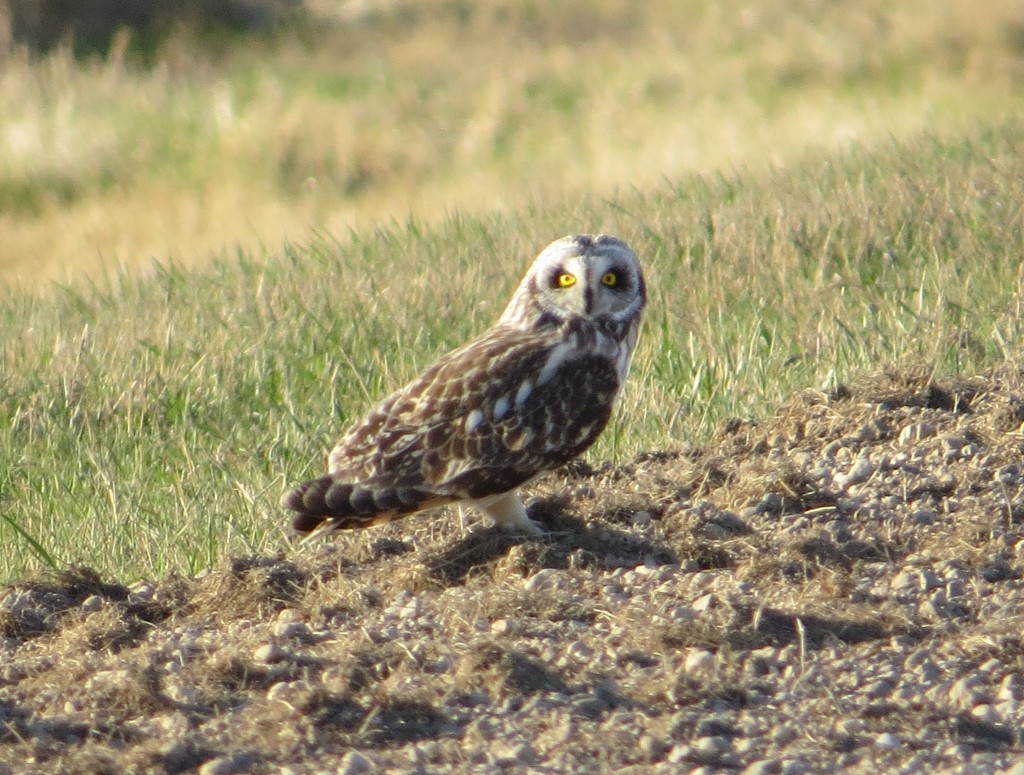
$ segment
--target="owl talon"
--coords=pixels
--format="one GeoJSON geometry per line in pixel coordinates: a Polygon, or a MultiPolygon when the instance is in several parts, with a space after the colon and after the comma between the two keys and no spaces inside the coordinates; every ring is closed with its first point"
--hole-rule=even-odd
{"type": "Polygon", "coordinates": [[[494,524],[507,531],[517,531],[536,536],[543,535],[547,532],[529,517],[526,509],[521,499],[515,493],[507,493],[494,499],[471,504],[479,510],[494,524]]]}

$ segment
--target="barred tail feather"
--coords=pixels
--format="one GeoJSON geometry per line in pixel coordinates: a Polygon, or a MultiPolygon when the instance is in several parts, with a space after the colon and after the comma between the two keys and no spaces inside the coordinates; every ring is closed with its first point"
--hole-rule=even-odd
{"type": "Polygon", "coordinates": [[[329,475],[300,484],[282,498],[282,506],[296,513],[292,523],[293,529],[302,534],[317,535],[333,531],[368,527],[389,522],[420,510],[445,502],[450,499],[433,497],[430,493],[410,488],[383,489],[339,481],[329,475]]]}

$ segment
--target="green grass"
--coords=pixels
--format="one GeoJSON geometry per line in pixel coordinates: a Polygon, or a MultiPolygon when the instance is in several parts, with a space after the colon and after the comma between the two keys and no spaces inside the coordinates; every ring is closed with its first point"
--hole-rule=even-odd
{"type": "Polygon", "coordinates": [[[275,504],[286,485],[319,472],[336,433],[377,398],[495,319],[529,259],[548,241],[569,232],[605,230],[630,240],[648,267],[652,297],[647,326],[618,418],[590,455],[603,460],[705,439],[726,416],[761,418],[795,389],[825,387],[885,363],[924,363],[944,373],[971,371],[1015,354],[1020,314],[1022,39],[1017,3],[998,0],[979,12],[973,0],[842,3],[782,0],[719,3],[523,2],[435,0],[422,4],[396,4],[222,46],[178,32],[137,62],[124,35],[105,58],[75,60],[66,46],[36,59],[0,45],[0,279],[16,285],[73,277],[41,294],[10,290],[0,296],[0,542],[0,579],[79,562],[121,579],[200,570],[228,554],[272,551],[286,545],[286,518],[275,504]]]}
{"type": "Polygon", "coordinates": [[[1021,335],[1023,118],[1010,115],[961,133],[926,134],[843,153],[820,153],[784,170],[677,179],[642,191],[570,200],[486,216],[453,215],[431,226],[413,222],[226,257],[200,271],[157,266],[149,277],[127,273],[54,289],[50,295],[8,293],[0,302],[0,508],[0,578],[17,577],[52,565],[84,564],[121,579],[201,570],[229,554],[273,552],[286,546],[287,517],[275,504],[286,485],[322,471],[324,454],[342,427],[388,390],[495,319],[531,256],[552,238],[574,231],[608,231],[628,239],[647,266],[651,296],[648,320],[617,421],[590,454],[592,459],[627,459],[636,452],[702,441],[726,417],[762,418],[795,389],[826,387],[887,363],[930,365],[942,374],[972,372],[1016,354],[1021,335]]]}

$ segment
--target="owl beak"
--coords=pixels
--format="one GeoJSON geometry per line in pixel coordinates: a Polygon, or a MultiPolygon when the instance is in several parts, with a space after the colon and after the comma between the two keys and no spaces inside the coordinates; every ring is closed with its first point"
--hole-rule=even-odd
{"type": "Polygon", "coordinates": [[[584,304],[583,314],[589,317],[592,313],[594,298],[594,293],[592,288],[588,285],[584,290],[583,298],[584,304]]]}

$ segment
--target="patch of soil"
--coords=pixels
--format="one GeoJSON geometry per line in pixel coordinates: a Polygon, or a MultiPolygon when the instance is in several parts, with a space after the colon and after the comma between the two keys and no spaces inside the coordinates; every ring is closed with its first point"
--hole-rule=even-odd
{"type": "Polygon", "coordinates": [[[271,557],[234,558],[199,576],[120,586],[82,568],[0,589],[0,773],[203,772],[489,772],[518,767],[547,772],[688,771],[814,772],[837,766],[857,771],[987,771],[1008,766],[1022,751],[1024,720],[1024,379],[1009,365],[972,379],[935,382],[922,372],[884,372],[834,391],[800,393],[762,424],[731,420],[708,445],[643,454],[625,466],[575,464],[538,483],[530,514],[549,529],[540,540],[473,525],[463,529],[455,512],[422,516],[271,557]]]}

